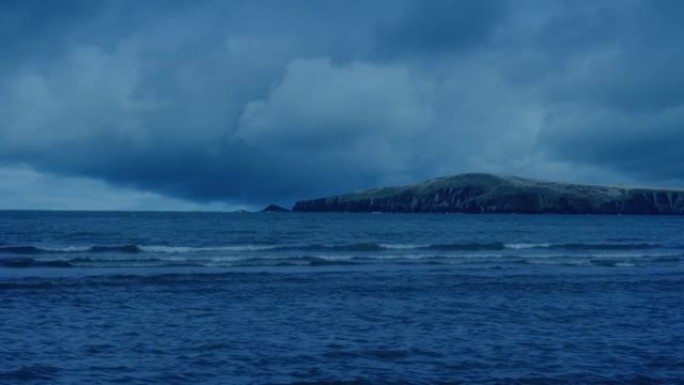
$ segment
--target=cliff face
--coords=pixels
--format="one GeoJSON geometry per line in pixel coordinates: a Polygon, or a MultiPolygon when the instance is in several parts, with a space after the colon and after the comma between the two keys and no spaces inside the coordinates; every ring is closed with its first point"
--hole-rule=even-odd
{"type": "Polygon", "coordinates": [[[556,183],[538,181],[514,177],[504,177],[487,174],[464,174],[456,176],[434,179],[413,185],[369,190],[325,198],[300,201],[294,205],[293,211],[308,212],[386,212],[409,213],[425,212],[440,213],[551,213],[574,214],[656,214],[679,215],[684,214],[684,190],[668,190],[556,183]]]}

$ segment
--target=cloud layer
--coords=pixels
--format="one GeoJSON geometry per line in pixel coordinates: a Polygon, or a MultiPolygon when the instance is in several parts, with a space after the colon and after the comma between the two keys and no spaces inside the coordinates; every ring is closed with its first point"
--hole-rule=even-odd
{"type": "Polygon", "coordinates": [[[410,182],[429,177],[467,171],[486,171],[574,181],[684,184],[684,53],[682,49],[684,5],[676,0],[641,0],[582,2],[525,0],[521,1],[327,1],[299,0],[132,2],[71,0],[49,5],[37,1],[3,2],[0,6],[0,41],[8,48],[0,54],[0,114],[0,165],[25,167],[59,176],[88,178],[114,185],[190,200],[258,204],[275,201],[287,204],[296,199],[382,184],[410,182]]]}

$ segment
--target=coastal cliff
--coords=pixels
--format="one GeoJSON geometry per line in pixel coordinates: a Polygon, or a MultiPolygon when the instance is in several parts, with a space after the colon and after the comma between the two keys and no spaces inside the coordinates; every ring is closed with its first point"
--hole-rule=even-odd
{"type": "Polygon", "coordinates": [[[538,214],[545,213],[570,214],[629,214],[684,215],[684,190],[638,188],[546,182],[516,177],[500,176],[488,174],[463,174],[457,176],[438,178],[411,185],[365,190],[342,195],[296,202],[292,211],[305,212],[377,212],[400,213],[520,213],[538,214]]]}

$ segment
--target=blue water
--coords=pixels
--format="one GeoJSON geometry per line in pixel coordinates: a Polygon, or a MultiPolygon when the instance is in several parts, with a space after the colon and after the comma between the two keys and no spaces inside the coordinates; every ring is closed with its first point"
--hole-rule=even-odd
{"type": "Polygon", "coordinates": [[[0,212],[0,384],[528,384],[684,384],[684,217],[593,216],[299,214],[24,212],[0,212]]]}

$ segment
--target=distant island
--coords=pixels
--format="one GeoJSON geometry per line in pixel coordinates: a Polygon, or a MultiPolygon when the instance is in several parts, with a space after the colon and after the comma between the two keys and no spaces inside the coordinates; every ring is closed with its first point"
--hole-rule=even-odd
{"type": "Polygon", "coordinates": [[[410,185],[372,189],[324,198],[298,201],[291,210],[297,212],[372,212],[395,213],[493,213],[548,214],[635,214],[658,215],[684,215],[684,189],[658,189],[548,182],[516,177],[477,173],[472,173],[434,179],[410,185]]]}
{"type": "Polygon", "coordinates": [[[271,204],[269,205],[260,211],[261,212],[288,212],[291,211],[281,206],[275,204],[271,204]]]}

